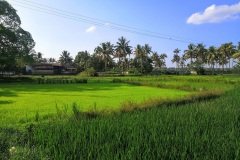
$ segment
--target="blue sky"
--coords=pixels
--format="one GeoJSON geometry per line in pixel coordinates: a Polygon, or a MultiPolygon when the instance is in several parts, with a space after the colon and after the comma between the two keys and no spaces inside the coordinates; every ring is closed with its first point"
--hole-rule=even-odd
{"type": "Polygon", "coordinates": [[[69,51],[74,58],[78,51],[87,50],[92,53],[96,46],[102,42],[110,41],[114,44],[121,35],[130,40],[130,45],[143,44],[147,43],[151,45],[153,50],[159,53],[166,53],[168,56],[167,65],[172,66],[171,59],[173,54],[172,52],[176,47],[184,51],[188,44],[175,41],[145,36],[117,30],[110,29],[108,26],[113,22],[120,24],[160,33],[168,36],[166,37],[175,37],[189,41],[202,42],[208,46],[213,45],[219,46],[222,43],[231,41],[236,44],[240,40],[239,36],[240,32],[239,28],[240,24],[240,0],[197,0],[192,1],[186,0],[173,0],[169,1],[149,0],[85,0],[7,0],[16,10],[22,21],[22,27],[31,33],[36,43],[35,51],[44,53],[44,57],[51,57],[58,58],[63,49],[69,51]],[[39,3],[59,9],[94,18],[104,20],[107,25],[100,26],[80,21],[75,21],[70,19],[36,11],[38,9],[31,10],[34,4],[39,3]]]}

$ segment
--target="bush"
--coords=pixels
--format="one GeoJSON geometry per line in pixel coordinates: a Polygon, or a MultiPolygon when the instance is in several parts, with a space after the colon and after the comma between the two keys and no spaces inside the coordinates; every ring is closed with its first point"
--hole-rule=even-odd
{"type": "Polygon", "coordinates": [[[115,78],[111,81],[114,83],[121,83],[123,81],[121,79],[115,78]]]}
{"type": "Polygon", "coordinates": [[[94,68],[89,68],[84,71],[80,73],[80,76],[85,77],[90,77],[97,76],[97,73],[94,68]]]}
{"type": "Polygon", "coordinates": [[[86,79],[75,79],[75,82],[78,83],[87,83],[88,80],[86,79]]]}

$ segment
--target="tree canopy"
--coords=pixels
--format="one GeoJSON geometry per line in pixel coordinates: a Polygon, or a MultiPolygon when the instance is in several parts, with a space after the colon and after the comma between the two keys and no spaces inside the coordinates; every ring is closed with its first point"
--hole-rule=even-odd
{"type": "Polygon", "coordinates": [[[25,64],[30,62],[33,60],[33,56],[32,52],[31,52],[35,45],[35,43],[30,33],[21,28],[21,22],[20,18],[17,14],[15,9],[7,2],[2,0],[0,0],[0,70],[3,71],[19,71],[25,64]]]}

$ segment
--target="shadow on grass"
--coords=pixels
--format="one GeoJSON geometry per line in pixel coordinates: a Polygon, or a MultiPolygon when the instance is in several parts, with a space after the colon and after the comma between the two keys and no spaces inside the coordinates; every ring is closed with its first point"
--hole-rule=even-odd
{"type": "Polygon", "coordinates": [[[13,103],[14,101],[9,100],[11,101],[3,100],[5,101],[0,101],[0,105],[9,104],[13,103]]]}
{"type": "Polygon", "coordinates": [[[17,95],[15,91],[11,91],[7,89],[1,89],[0,92],[0,97],[17,97],[17,95]]]}
{"type": "Polygon", "coordinates": [[[128,85],[129,84],[125,84],[117,83],[116,84],[110,83],[88,83],[86,84],[11,84],[2,86],[3,90],[1,91],[0,92],[0,98],[1,96],[10,97],[17,96],[17,93],[20,92],[45,92],[47,95],[48,93],[49,92],[75,92],[94,91],[113,90],[118,88],[119,87],[128,85]]]}

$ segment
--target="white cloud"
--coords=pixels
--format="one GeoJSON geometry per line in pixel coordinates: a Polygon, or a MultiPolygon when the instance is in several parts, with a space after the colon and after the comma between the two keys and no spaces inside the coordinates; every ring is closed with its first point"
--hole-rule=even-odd
{"type": "Polygon", "coordinates": [[[92,33],[96,31],[96,26],[91,26],[85,30],[87,33],[92,33]]]}
{"type": "Polygon", "coordinates": [[[198,12],[193,14],[187,19],[187,23],[190,24],[194,24],[199,25],[197,24],[212,23],[218,23],[229,20],[239,18],[240,14],[240,1],[239,3],[231,5],[220,5],[218,6],[213,4],[205,9],[204,12],[198,12]]]}

